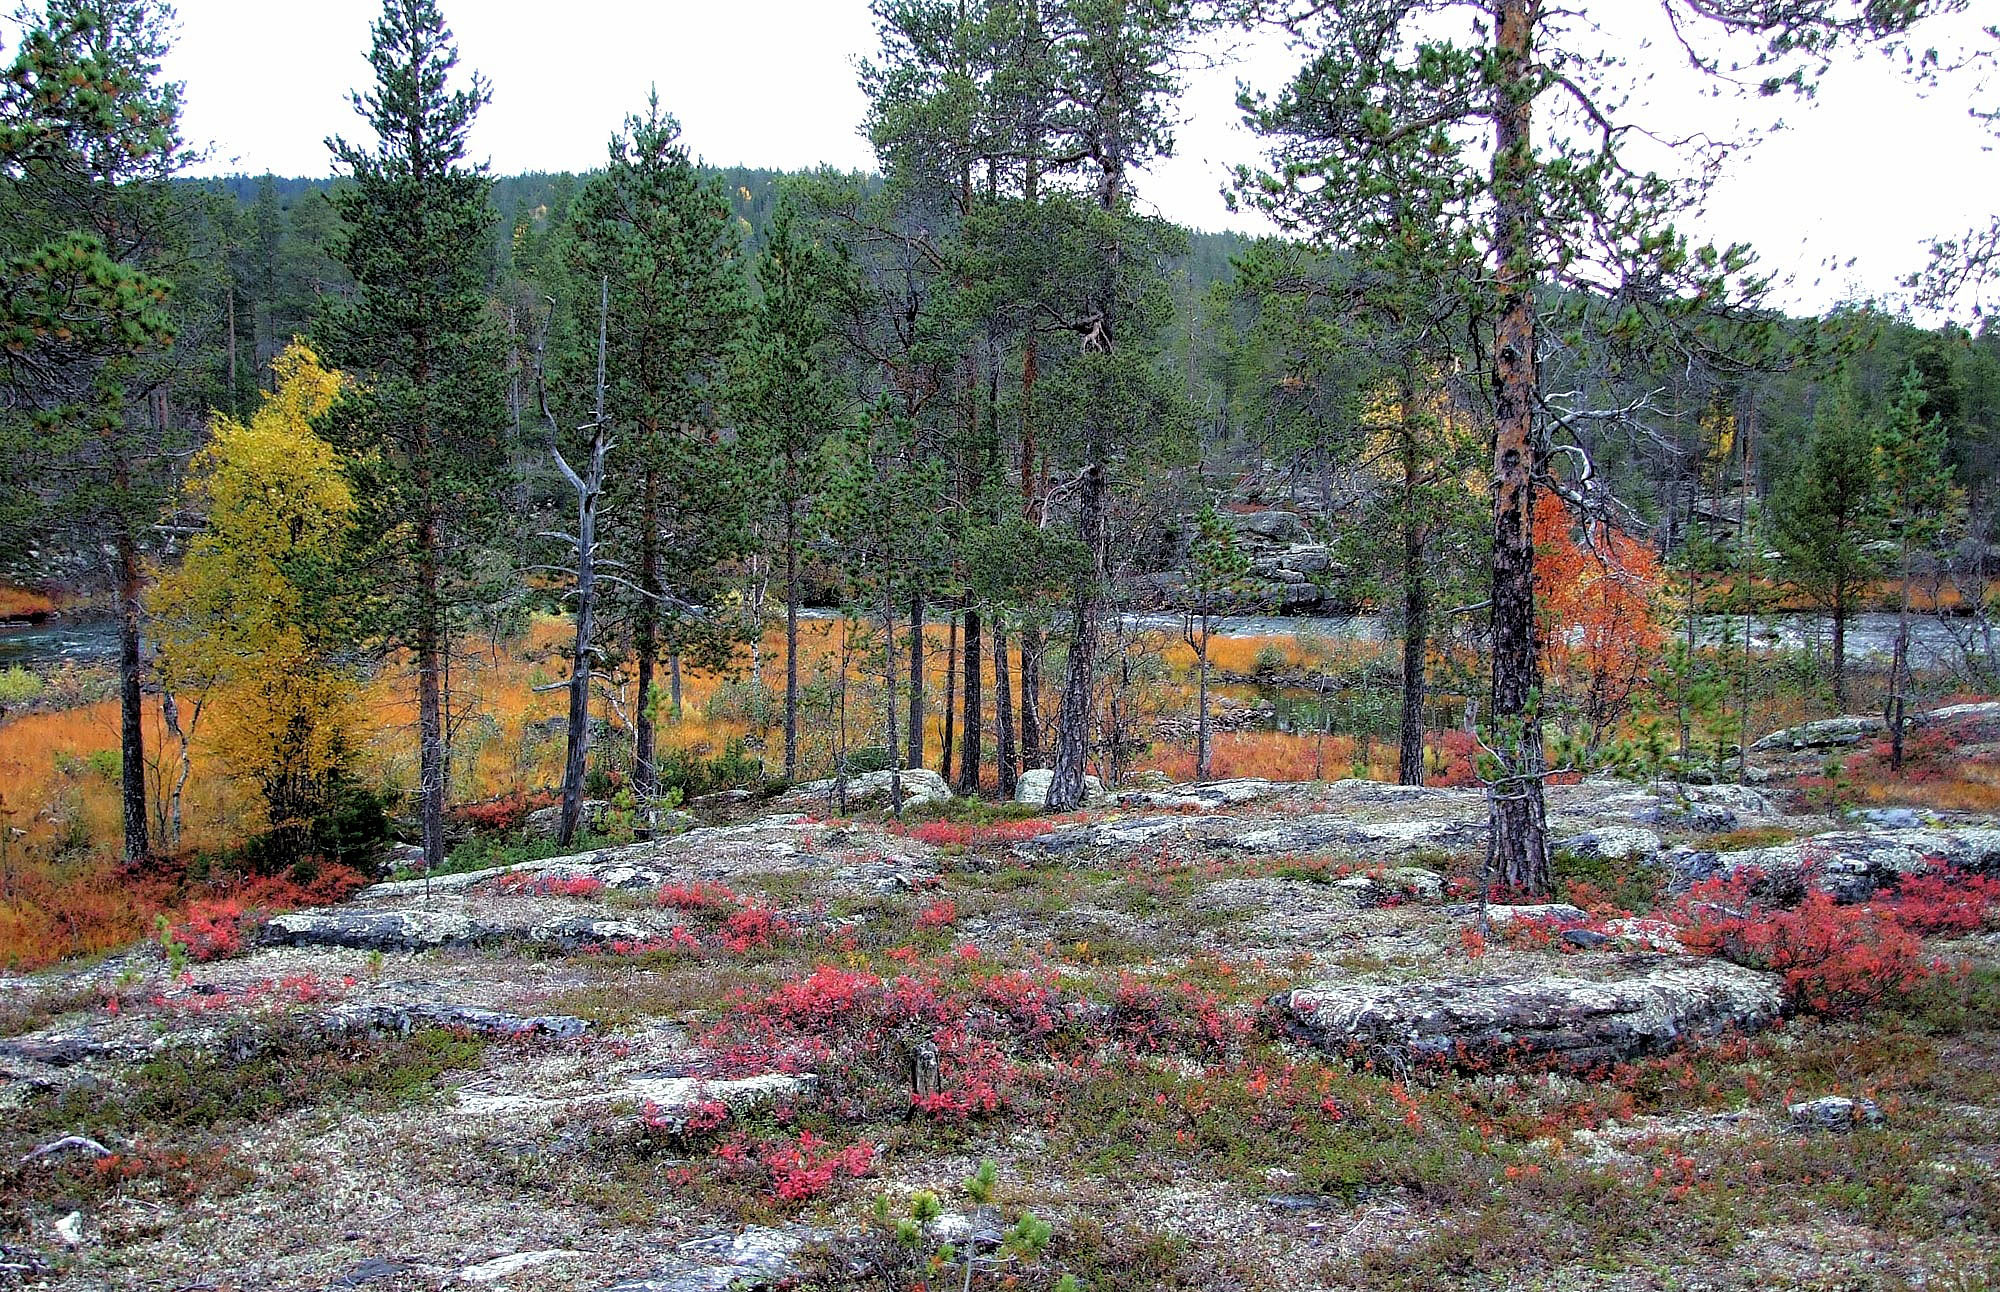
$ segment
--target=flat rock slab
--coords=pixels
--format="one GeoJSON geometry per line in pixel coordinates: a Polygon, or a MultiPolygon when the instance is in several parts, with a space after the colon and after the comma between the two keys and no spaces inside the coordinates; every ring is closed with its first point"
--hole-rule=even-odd
{"type": "Polygon", "coordinates": [[[440,1003],[406,1004],[373,1002],[344,1004],[325,1015],[325,1024],[337,1030],[407,1033],[418,1029],[437,1028],[463,1030],[483,1037],[514,1038],[536,1035],[565,1039],[583,1035],[591,1026],[585,1019],[562,1015],[527,1016],[463,1005],[440,1003]]]}
{"type": "Polygon", "coordinates": [[[623,919],[583,917],[562,917],[546,920],[481,920],[461,911],[424,909],[376,910],[345,908],[326,908],[283,913],[266,922],[260,937],[268,945],[341,947],[364,950],[403,952],[519,941],[570,949],[625,941],[638,942],[667,935],[670,930],[623,919]]]}
{"type": "Polygon", "coordinates": [[[1487,831],[1483,818],[1477,821],[1440,819],[1360,821],[1346,815],[1316,814],[1295,817],[1270,826],[1237,832],[1210,841],[1210,846],[1251,854],[1316,853],[1349,850],[1373,855],[1428,850],[1457,850],[1480,845],[1487,831]]]}
{"type": "Polygon", "coordinates": [[[1961,828],[1876,829],[1832,832],[1770,847],[1722,853],[1691,852],[1676,856],[1669,882],[1670,891],[1682,892],[1701,880],[1755,875],[1760,894],[1775,900],[1798,900],[1811,886],[1843,902],[1864,902],[1905,876],[1926,874],[1946,867],[1986,874],[2000,872],[2000,828],[1985,826],[1961,828]]]}
{"type": "Polygon", "coordinates": [[[1884,731],[1884,725],[1880,715],[1848,715],[1810,722],[1768,734],[1751,745],[1751,751],[1758,752],[1836,748],[1853,745],[1884,731]]]}
{"type": "Polygon", "coordinates": [[[1177,784],[1163,790],[1121,792],[1116,798],[1121,807],[1213,811],[1254,801],[1297,787],[1256,778],[1240,778],[1200,783],[1177,784]]]}
{"type": "Polygon", "coordinates": [[[736,1235],[683,1244],[669,1261],[651,1275],[618,1283],[607,1292],[751,1292],[776,1286],[793,1272],[797,1255],[808,1243],[825,1237],[813,1231],[790,1228],[751,1227],[736,1235]]]}
{"type": "Polygon", "coordinates": [[[465,1115],[513,1118],[535,1113],[548,1114],[612,1102],[651,1106],[648,1113],[664,1122],[679,1125],[690,1119],[703,1103],[722,1103],[731,1113],[739,1114],[774,1105],[803,1103],[814,1095],[819,1081],[813,1073],[767,1073],[738,1078],[704,1078],[675,1075],[642,1075],[629,1077],[619,1085],[592,1089],[512,1093],[461,1092],[451,1110],[465,1115]]]}
{"type": "Polygon", "coordinates": [[[1782,1004],[1778,977],[1723,962],[1640,954],[1606,959],[1592,976],[1569,972],[1499,974],[1443,981],[1322,983],[1277,994],[1272,1001],[1292,1033],[1329,1053],[1359,1057],[1386,1055],[1408,1062],[1527,1062],[1582,1068],[1668,1051],[1692,1039],[1761,1028],[1777,1019],[1782,1004]]]}

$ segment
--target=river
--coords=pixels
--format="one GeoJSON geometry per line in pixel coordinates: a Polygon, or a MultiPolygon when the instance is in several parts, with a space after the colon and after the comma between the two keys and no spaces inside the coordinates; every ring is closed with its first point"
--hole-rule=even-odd
{"type": "MultiPolygon", "coordinates": [[[[0,628],[0,667],[18,664],[51,665],[63,662],[91,663],[115,660],[117,653],[116,623],[106,619],[57,620],[38,625],[0,628]]],[[[1315,636],[1331,640],[1393,642],[1394,621],[1382,615],[1346,616],[1248,616],[1217,618],[1213,631],[1225,637],[1315,636]]],[[[1825,650],[1830,636],[1830,620],[1809,613],[1760,616],[1754,622],[1754,644],[1761,651],[1793,650],[1812,645],[1825,650]]],[[[1849,619],[1845,652],[1850,661],[1888,660],[1893,650],[1896,616],[1869,612],[1849,619]]],[[[1932,616],[1917,616],[1912,619],[1913,665],[1919,668],[1956,659],[1956,648],[1949,628],[1932,616]]],[[[1699,639],[1706,645],[1740,641],[1741,617],[1705,617],[1697,622],[1699,639]]],[[[1127,623],[1146,630],[1179,631],[1180,618],[1169,614],[1129,615],[1127,623]]],[[[812,618],[833,617],[832,612],[808,612],[812,618]]],[[[1961,631],[1970,627],[1968,621],[1959,621],[1961,631]]]]}

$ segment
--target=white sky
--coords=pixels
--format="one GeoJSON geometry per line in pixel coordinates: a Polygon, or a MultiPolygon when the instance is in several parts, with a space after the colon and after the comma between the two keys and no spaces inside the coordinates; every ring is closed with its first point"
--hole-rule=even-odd
{"type": "MultiPolygon", "coordinates": [[[[655,83],[695,153],[716,164],[869,167],[873,156],[858,131],[865,107],[852,62],[876,47],[866,0],[572,0],[444,0],[466,67],[480,69],[494,85],[494,101],[478,122],[473,149],[499,172],[588,169],[601,163],[607,136],[655,83]]],[[[2000,208],[2000,159],[1993,134],[1967,118],[1965,81],[1922,96],[1879,59],[1835,68],[1816,103],[1782,105],[1789,127],[1738,157],[1711,199],[1707,237],[1752,242],[1766,266],[1791,280],[1779,292],[1788,306],[1814,308],[1859,295],[1893,293],[1897,278],[1923,262],[1923,240],[1983,223],[2000,208]]],[[[208,171],[325,175],[328,133],[365,134],[345,96],[369,77],[362,54],[379,0],[178,0],[182,31],[167,72],[187,83],[189,138],[214,147],[208,171]]],[[[1234,63],[1195,73],[1184,98],[1179,154],[1140,184],[1140,194],[1170,217],[1198,227],[1254,227],[1228,215],[1217,193],[1226,164],[1257,160],[1256,140],[1241,128],[1233,101],[1237,78],[1274,90],[1299,59],[1268,39],[1242,50],[1234,63]]],[[[1635,55],[1641,70],[1658,70],[1649,120],[1729,131],[1744,107],[1691,97],[1678,54],[1655,49],[1635,55]]],[[[1656,12],[1645,0],[1593,0],[1606,17],[1656,12]]],[[[1963,25],[1935,35],[1961,40],[1974,32],[1963,25]]],[[[1767,120],[1773,105],[1751,103],[1753,119],[1767,120]]]]}

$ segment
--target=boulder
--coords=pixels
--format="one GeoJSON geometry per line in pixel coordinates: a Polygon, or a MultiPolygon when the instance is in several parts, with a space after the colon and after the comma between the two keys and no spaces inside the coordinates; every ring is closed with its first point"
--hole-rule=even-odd
{"type": "Polygon", "coordinates": [[[1810,888],[1826,892],[1840,902],[1863,902],[1904,876],[1929,873],[1946,866],[1978,873],[2000,873],[2000,827],[1881,829],[1831,832],[1775,846],[1724,853],[1689,852],[1675,856],[1669,872],[1669,891],[1682,892],[1703,879],[1755,876],[1758,894],[1771,901],[1797,901],[1810,888]]]}
{"type": "Polygon", "coordinates": [[[1651,830],[1638,827],[1605,827],[1559,841],[1556,846],[1578,857],[1597,860],[1650,859],[1661,851],[1663,844],[1658,834],[1651,830]]]}
{"type": "Polygon", "coordinates": [[[1887,1120],[1873,1099],[1855,1099],[1839,1096],[1828,1096],[1789,1105],[1787,1111],[1792,1127],[1800,1131],[1824,1130],[1839,1133],[1849,1132],[1859,1126],[1880,1126],[1887,1120]]]}
{"type": "Polygon", "coordinates": [[[1283,787],[1268,780],[1253,778],[1240,778],[1218,781],[1173,785],[1163,790],[1123,791],[1116,796],[1121,807],[1144,807],[1211,811],[1245,803],[1277,793],[1283,787]]]}
{"type": "Polygon", "coordinates": [[[1059,829],[1015,845],[1016,853],[1023,856],[1059,856],[1099,850],[1122,850],[1136,848],[1166,836],[1185,833],[1190,821],[1184,816],[1168,814],[1084,823],[1059,829]]]}
{"type": "Polygon", "coordinates": [[[1946,706],[1915,715],[1911,721],[1914,726],[1921,728],[1983,722],[2000,721],[2000,701],[1987,701],[1946,706]]]}
{"type": "Polygon", "coordinates": [[[1782,1003],[1778,976],[1719,961],[1636,954],[1596,960],[1596,973],[1528,971],[1457,979],[1395,982],[1330,981],[1280,993],[1271,1001],[1290,1032],[1329,1053],[1360,1058],[1388,1057],[1392,1062],[1530,1062],[1584,1068],[1667,1051],[1692,1039],[1761,1028],[1778,1019],[1782,1003]]]}
{"type": "Polygon", "coordinates": [[[1405,852],[1423,849],[1450,850],[1475,846],[1484,839],[1485,822],[1421,819],[1368,822],[1337,814],[1307,814],[1274,825],[1209,840],[1211,845],[1254,854],[1323,852],[1339,849],[1360,849],[1379,852],[1405,852]]]}
{"type": "Polygon", "coordinates": [[[680,1244],[672,1258],[653,1274],[618,1283],[607,1292],[755,1292],[777,1286],[793,1274],[797,1257],[809,1242],[824,1241],[825,1234],[793,1228],[780,1229],[752,1226],[737,1234],[680,1244]]]}
{"type": "Polygon", "coordinates": [[[1231,524],[1239,534],[1249,535],[1275,542],[1290,545],[1308,538],[1308,527],[1302,518],[1291,512],[1279,510],[1267,510],[1258,512],[1232,514],[1229,518],[1231,524]]]}
{"type": "Polygon", "coordinates": [[[564,950],[622,942],[641,942],[664,935],[665,931],[630,920],[586,917],[564,917],[546,921],[510,920],[474,920],[463,912],[425,909],[361,910],[349,908],[325,908],[290,912],[275,916],[262,927],[261,940],[268,945],[341,947],[386,952],[404,952],[487,944],[514,940],[541,944],[564,950]]]}
{"type": "Polygon", "coordinates": [[[1829,749],[1855,745],[1883,731],[1883,720],[1877,715],[1848,715],[1815,721],[1770,733],[1752,744],[1752,752],[1791,751],[1829,749]]]}
{"type": "Polygon", "coordinates": [[[1406,901],[1435,902],[1442,898],[1444,891],[1444,878],[1435,871],[1419,867],[1394,867],[1350,875],[1334,882],[1332,887],[1352,897],[1358,905],[1369,906],[1399,903],[1406,901]]]}
{"type": "Polygon", "coordinates": [[[1610,796],[1601,800],[1600,807],[1625,813],[1632,821],[1708,833],[1724,833],[1739,828],[1748,821],[1776,818],[1781,813],[1767,794],[1757,789],[1731,784],[1695,784],[1683,782],[1654,782],[1638,792],[1610,796]]]}
{"type": "Polygon", "coordinates": [[[351,1032],[394,1032],[402,1035],[421,1028],[447,1028],[489,1037],[518,1038],[533,1035],[567,1038],[583,1035],[591,1025],[584,1019],[563,1015],[525,1016],[464,1005],[441,1003],[375,1003],[347,1003],[326,1014],[324,1022],[331,1030],[351,1032]]]}
{"type": "MultiPolygon", "coordinates": [[[[889,808],[893,779],[900,778],[903,808],[908,808],[930,803],[949,801],[953,796],[950,787],[937,772],[921,768],[910,768],[895,772],[887,769],[853,776],[848,779],[846,793],[849,808],[889,808]]],[[[837,780],[830,778],[797,786],[784,797],[789,800],[833,801],[837,780]]]]}
{"type": "MultiPolygon", "coordinates": [[[[1485,906],[1485,916],[1490,925],[1502,927],[1516,923],[1537,923],[1556,924],[1579,923],[1589,920],[1588,914],[1576,906],[1565,903],[1542,903],[1538,904],[1489,904],[1485,906]]],[[[1480,908],[1476,904],[1464,908],[1476,918],[1480,908]]]]}
{"type": "MultiPolygon", "coordinates": [[[[1024,771],[1019,776],[1013,802],[1038,806],[1045,804],[1054,773],[1053,769],[1037,768],[1024,771]]],[[[1086,802],[1094,803],[1103,801],[1105,797],[1101,782],[1098,777],[1086,774],[1084,781],[1086,802]]]]}
{"type": "MultiPolygon", "coordinates": [[[[522,833],[524,839],[552,839],[558,836],[562,809],[559,803],[529,812],[523,820],[522,833]]],[[[585,799],[580,806],[579,829],[593,833],[602,831],[608,821],[612,805],[605,800],[585,799]]]]}

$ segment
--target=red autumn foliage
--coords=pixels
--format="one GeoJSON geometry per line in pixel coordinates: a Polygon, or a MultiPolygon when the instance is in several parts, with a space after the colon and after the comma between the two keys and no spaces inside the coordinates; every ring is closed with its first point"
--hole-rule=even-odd
{"type": "Polygon", "coordinates": [[[605,883],[591,876],[559,876],[516,874],[503,875],[496,885],[500,891],[512,895],[541,897],[556,896],[591,898],[598,896],[604,891],[605,883]]]}
{"type": "Polygon", "coordinates": [[[517,791],[480,802],[460,805],[450,812],[456,821],[480,833],[498,833],[518,830],[531,812],[555,805],[560,800],[552,791],[538,790],[531,792],[517,791]]]}
{"type": "Polygon", "coordinates": [[[1545,492],[1536,501],[1533,522],[1538,629],[1551,682],[1577,701],[1595,739],[1607,735],[1630,708],[1631,700],[1657,660],[1666,633],[1652,615],[1652,601],[1661,580],[1657,559],[1647,545],[1598,521],[1580,532],[1561,498],[1545,492]],[[1588,544],[1578,541],[1580,533],[1587,533],[1588,544]]]}
{"type": "Polygon", "coordinates": [[[343,899],[368,882],[359,872],[345,866],[322,865],[310,881],[302,884],[284,875],[253,878],[225,896],[190,901],[180,919],[170,924],[168,935],[186,949],[190,959],[203,963],[241,952],[252,935],[270,915],[297,908],[332,904],[343,899]]]}
{"type": "Polygon", "coordinates": [[[956,922],[958,913],[955,901],[946,897],[926,907],[915,917],[915,927],[921,930],[933,930],[947,928],[956,922]]]}

